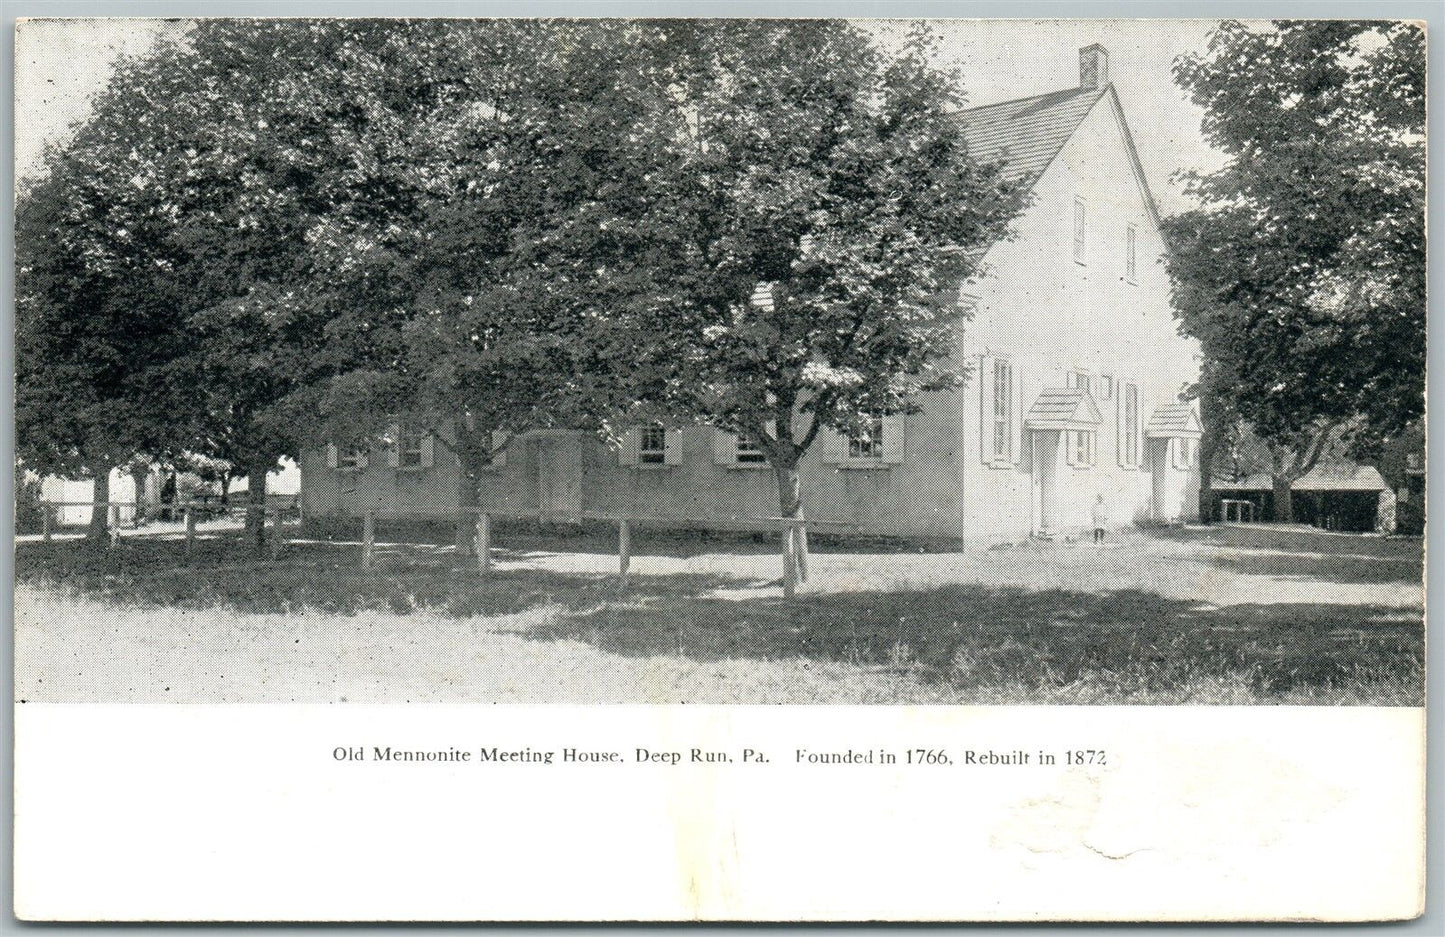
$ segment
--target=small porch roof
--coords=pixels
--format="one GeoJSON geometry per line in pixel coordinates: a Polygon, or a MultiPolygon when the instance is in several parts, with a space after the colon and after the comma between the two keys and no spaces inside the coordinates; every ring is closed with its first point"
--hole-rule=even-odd
{"type": "Polygon", "coordinates": [[[1145,431],[1146,438],[1188,438],[1197,439],[1202,436],[1202,424],[1190,404],[1183,402],[1178,402],[1159,407],[1151,417],[1145,431]]]}
{"type": "Polygon", "coordinates": [[[1097,429],[1103,422],[1099,409],[1087,390],[1080,388],[1045,388],[1028,412],[1024,420],[1024,428],[1031,430],[1066,430],[1087,431],[1097,429]]]}

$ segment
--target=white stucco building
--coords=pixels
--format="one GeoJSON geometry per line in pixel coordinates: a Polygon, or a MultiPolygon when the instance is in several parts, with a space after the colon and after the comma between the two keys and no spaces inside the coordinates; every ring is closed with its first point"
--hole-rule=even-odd
{"type": "MultiPolygon", "coordinates": [[[[1197,377],[1197,348],[1179,334],[1171,306],[1158,215],[1117,95],[1108,81],[1108,52],[1095,45],[1080,51],[1080,83],[1067,90],[971,109],[959,117],[974,154],[1004,160],[1009,173],[1031,186],[1033,202],[1014,222],[1014,237],[999,241],[984,255],[984,274],[960,289],[960,303],[972,316],[961,324],[955,353],[973,369],[966,388],[921,398],[919,413],[881,418],[881,440],[847,440],[824,433],[800,465],[805,508],[811,519],[842,522],[866,533],[956,539],[966,545],[1072,532],[1091,526],[1090,509],[1102,494],[1114,524],[1190,519],[1197,514],[1199,420],[1179,393],[1197,377]]],[[[730,434],[705,426],[635,428],[620,452],[587,434],[559,430],[515,437],[485,486],[485,504],[570,518],[597,512],[663,517],[701,526],[734,518],[774,516],[778,503],[775,479],[767,464],[730,434]]],[[[307,516],[438,512],[458,505],[460,472],[447,447],[425,437],[401,435],[402,445],[365,453],[339,453],[334,447],[312,450],[302,457],[302,500],[307,516]]]]}

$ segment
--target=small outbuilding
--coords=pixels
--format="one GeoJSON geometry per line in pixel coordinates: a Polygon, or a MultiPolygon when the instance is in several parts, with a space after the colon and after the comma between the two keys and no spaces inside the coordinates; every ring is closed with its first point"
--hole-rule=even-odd
{"type": "MultiPolygon", "coordinates": [[[[1395,495],[1375,467],[1348,462],[1320,463],[1291,485],[1294,521],[1329,530],[1361,532],[1372,531],[1393,532],[1395,525],[1395,495]]],[[[1211,487],[1220,497],[1233,503],[1247,502],[1253,506],[1252,515],[1256,520],[1275,520],[1271,476],[1259,472],[1237,480],[1215,479],[1211,487]]],[[[1226,518],[1222,513],[1216,519],[1221,520],[1236,519],[1236,513],[1226,518]]]]}

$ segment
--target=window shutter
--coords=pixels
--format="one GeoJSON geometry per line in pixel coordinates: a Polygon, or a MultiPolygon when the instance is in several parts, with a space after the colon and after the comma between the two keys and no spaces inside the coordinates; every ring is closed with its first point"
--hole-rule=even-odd
{"type": "Polygon", "coordinates": [[[882,416],[882,446],[881,461],[885,464],[900,464],[904,462],[906,450],[905,416],[903,414],[889,415],[882,416]]]}
{"type": "Polygon", "coordinates": [[[333,469],[338,468],[339,464],[339,453],[336,444],[327,444],[326,449],[326,461],[327,467],[333,469]]]}
{"type": "Polygon", "coordinates": [[[737,447],[737,437],[733,434],[713,426],[712,434],[713,460],[715,464],[728,465],[736,463],[737,447]]]}
{"type": "Polygon", "coordinates": [[[778,437],[777,425],[775,420],[767,420],[764,428],[767,435],[775,439],[778,437]]]}
{"type": "Polygon", "coordinates": [[[1135,394],[1136,403],[1134,419],[1132,428],[1134,443],[1134,450],[1132,454],[1132,464],[1137,467],[1143,468],[1142,459],[1142,431],[1144,423],[1142,418],[1143,402],[1142,393],[1136,389],[1135,394]]]}
{"type": "Polygon", "coordinates": [[[1117,462],[1120,467],[1127,467],[1128,463],[1125,450],[1126,441],[1125,422],[1125,399],[1127,395],[1127,383],[1122,379],[1116,377],[1115,404],[1115,410],[1116,450],[1117,462]]]}
{"type": "Polygon", "coordinates": [[[981,459],[984,465],[992,465],[993,447],[994,373],[995,357],[987,354],[980,355],[979,374],[980,402],[979,437],[981,459]]]}
{"type": "Polygon", "coordinates": [[[675,429],[666,429],[664,436],[664,465],[681,465],[683,454],[682,445],[682,431],[675,429]]]}
{"type": "Polygon", "coordinates": [[[1012,462],[1016,465],[1021,463],[1023,443],[1023,419],[1024,399],[1022,374],[1015,363],[1011,371],[1013,401],[1010,410],[1010,445],[1012,462]]]}
{"type": "Polygon", "coordinates": [[[625,466],[634,466],[639,463],[640,432],[636,427],[625,431],[621,440],[621,446],[618,456],[619,464],[625,466]]]}
{"type": "Polygon", "coordinates": [[[847,455],[847,440],[844,435],[826,427],[819,430],[818,441],[820,448],[820,460],[826,464],[838,464],[844,461],[847,455]]]}
{"type": "Polygon", "coordinates": [[[388,433],[390,441],[387,451],[387,462],[389,467],[396,468],[400,466],[401,428],[399,424],[394,423],[389,426],[388,433]]]}
{"type": "Polygon", "coordinates": [[[491,466],[498,468],[505,467],[507,458],[507,448],[511,441],[511,435],[502,430],[495,430],[490,435],[490,446],[495,454],[492,459],[491,466]]]}
{"type": "Polygon", "coordinates": [[[434,437],[431,433],[422,437],[421,450],[421,463],[423,468],[429,468],[434,467],[435,452],[434,437]]]}
{"type": "Polygon", "coordinates": [[[1077,374],[1071,370],[1067,370],[1065,377],[1065,387],[1071,389],[1077,387],[1077,374]]]}

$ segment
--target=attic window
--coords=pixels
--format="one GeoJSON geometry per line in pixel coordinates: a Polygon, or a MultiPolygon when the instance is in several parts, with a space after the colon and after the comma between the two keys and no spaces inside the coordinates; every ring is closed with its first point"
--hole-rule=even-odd
{"type": "Polygon", "coordinates": [[[1085,204],[1082,199],[1076,198],[1074,204],[1074,230],[1073,259],[1078,263],[1082,264],[1086,262],[1086,219],[1085,204]]]}

